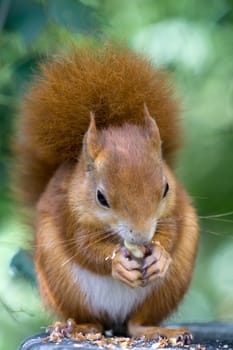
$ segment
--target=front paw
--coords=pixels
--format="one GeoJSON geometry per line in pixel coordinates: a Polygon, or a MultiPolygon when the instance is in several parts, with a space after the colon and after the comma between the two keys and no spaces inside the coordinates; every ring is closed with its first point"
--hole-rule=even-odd
{"type": "Polygon", "coordinates": [[[112,261],[112,276],[113,278],[122,282],[132,288],[143,286],[143,281],[142,277],[141,264],[137,261],[131,258],[130,254],[128,254],[126,248],[125,250],[125,246],[120,248],[115,251],[112,261]]]}
{"type": "Polygon", "coordinates": [[[163,278],[166,274],[172,261],[170,254],[159,244],[157,244],[151,248],[151,251],[149,256],[148,256],[144,259],[144,263],[142,267],[142,271],[143,283],[144,286],[152,282],[158,278],[158,277],[163,278]]]}

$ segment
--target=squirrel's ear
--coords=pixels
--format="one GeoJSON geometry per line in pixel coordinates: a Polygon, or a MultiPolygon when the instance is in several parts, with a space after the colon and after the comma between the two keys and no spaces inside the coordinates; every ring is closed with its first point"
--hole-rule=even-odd
{"type": "Polygon", "coordinates": [[[144,112],[145,124],[145,128],[146,134],[153,143],[158,146],[161,146],[161,140],[160,136],[159,129],[156,122],[154,118],[152,118],[150,114],[147,106],[145,102],[144,103],[144,112]]]}
{"type": "Polygon", "coordinates": [[[90,122],[88,130],[84,138],[84,147],[86,155],[86,156],[92,160],[94,160],[97,156],[99,153],[101,149],[101,145],[98,138],[98,132],[96,128],[95,117],[94,113],[92,112],[90,112],[90,122]]]}

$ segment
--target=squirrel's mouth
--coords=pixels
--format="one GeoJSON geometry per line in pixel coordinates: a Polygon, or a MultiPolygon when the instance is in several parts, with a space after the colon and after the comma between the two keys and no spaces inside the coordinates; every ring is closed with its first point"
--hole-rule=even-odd
{"type": "Polygon", "coordinates": [[[156,232],[157,224],[157,219],[153,219],[150,226],[149,225],[149,229],[145,230],[138,230],[131,228],[128,224],[124,222],[120,222],[120,223],[116,225],[112,225],[111,228],[115,235],[116,235],[120,238],[121,244],[125,241],[130,242],[128,243],[140,246],[145,246],[150,245],[156,232]]]}

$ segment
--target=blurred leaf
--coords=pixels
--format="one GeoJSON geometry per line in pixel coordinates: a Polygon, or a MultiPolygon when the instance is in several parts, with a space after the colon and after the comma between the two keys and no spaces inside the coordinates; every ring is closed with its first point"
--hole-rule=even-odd
{"type": "Polygon", "coordinates": [[[73,31],[77,31],[94,35],[98,29],[96,18],[92,9],[84,4],[77,0],[48,0],[47,8],[49,20],[50,18],[59,24],[68,28],[73,31]]]}
{"type": "Polygon", "coordinates": [[[4,29],[11,31],[17,31],[21,34],[25,42],[28,46],[38,35],[46,24],[46,18],[43,6],[39,3],[37,3],[31,0],[12,0],[10,6],[8,16],[5,25],[4,29]]]}
{"type": "Polygon", "coordinates": [[[32,46],[33,52],[38,55],[37,59],[41,59],[40,55],[45,56],[52,54],[58,50],[65,48],[69,42],[73,42],[79,43],[82,39],[82,35],[77,32],[72,32],[67,28],[63,26],[58,25],[55,21],[49,21],[48,23],[36,40],[33,42],[32,46]]]}
{"type": "Polygon", "coordinates": [[[24,45],[23,44],[22,39],[19,33],[15,32],[10,33],[8,32],[4,32],[0,33],[0,67],[5,64],[9,65],[13,63],[18,60],[18,58],[23,56],[25,54],[26,50],[24,45]]]}
{"type": "Polygon", "coordinates": [[[14,277],[23,278],[34,284],[36,284],[36,278],[32,254],[28,251],[24,249],[19,249],[16,253],[12,258],[10,262],[10,267],[14,275],[14,277]]]}
{"type": "Polygon", "coordinates": [[[26,83],[24,82],[29,81],[32,75],[35,71],[38,65],[38,55],[34,54],[32,54],[25,57],[21,60],[19,60],[17,65],[15,65],[15,69],[14,78],[15,79],[14,83],[17,90],[17,94],[22,95],[27,87],[26,83]]]}
{"type": "Polygon", "coordinates": [[[172,65],[177,68],[182,66],[182,69],[189,69],[195,72],[197,72],[205,67],[211,54],[210,36],[207,30],[198,24],[192,23],[178,18],[170,20],[161,21],[152,25],[146,26],[142,30],[138,32],[136,36],[132,38],[132,46],[139,52],[144,51],[153,61],[155,65],[169,66],[172,65]]]}

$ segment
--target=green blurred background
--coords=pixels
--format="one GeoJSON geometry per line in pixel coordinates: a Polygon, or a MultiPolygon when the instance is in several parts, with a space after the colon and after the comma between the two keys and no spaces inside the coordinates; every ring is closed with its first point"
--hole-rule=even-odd
{"type": "Polygon", "coordinates": [[[22,339],[39,331],[51,321],[49,316],[43,311],[33,279],[33,270],[28,256],[21,251],[17,254],[19,248],[27,248],[27,240],[30,235],[29,229],[22,223],[18,208],[11,197],[9,189],[9,176],[12,157],[9,146],[13,131],[13,124],[22,95],[33,71],[36,69],[38,62],[65,46],[71,39],[81,45],[89,35],[97,42],[103,42],[107,39],[124,40],[132,49],[149,56],[155,65],[164,67],[169,71],[178,96],[181,98],[183,123],[186,129],[186,144],[179,156],[176,171],[192,196],[200,217],[201,231],[201,239],[199,253],[192,285],[183,303],[171,319],[175,321],[192,321],[233,320],[233,213],[233,155],[233,0],[214,0],[210,1],[194,0],[54,0],[1,0],[0,6],[0,201],[0,349],[15,349],[22,339]]]}

